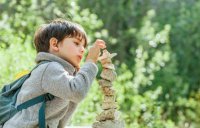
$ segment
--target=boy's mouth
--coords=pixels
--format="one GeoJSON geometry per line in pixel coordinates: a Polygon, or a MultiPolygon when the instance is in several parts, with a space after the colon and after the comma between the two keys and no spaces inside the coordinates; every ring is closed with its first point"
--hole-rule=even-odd
{"type": "Polygon", "coordinates": [[[81,61],[82,57],[82,56],[80,55],[78,56],[81,61]]]}

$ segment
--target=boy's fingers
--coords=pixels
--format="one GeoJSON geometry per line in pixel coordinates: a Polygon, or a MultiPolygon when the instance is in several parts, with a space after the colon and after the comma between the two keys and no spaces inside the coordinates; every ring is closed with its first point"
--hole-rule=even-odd
{"type": "Polygon", "coordinates": [[[103,40],[97,39],[94,45],[102,49],[105,48],[106,48],[106,44],[103,40]]]}
{"type": "Polygon", "coordinates": [[[98,46],[102,49],[106,48],[106,45],[104,44],[99,44],[98,46]]]}

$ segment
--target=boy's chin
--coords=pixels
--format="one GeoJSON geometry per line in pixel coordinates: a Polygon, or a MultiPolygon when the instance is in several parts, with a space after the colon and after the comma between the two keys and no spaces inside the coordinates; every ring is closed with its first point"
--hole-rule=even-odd
{"type": "Polygon", "coordinates": [[[80,66],[81,65],[76,65],[78,66],[74,66],[77,72],[78,70],[79,72],[80,66]]]}
{"type": "Polygon", "coordinates": [[[76,68],[80,68],[80,64],[74,64],[72,65],[76,68]]]}

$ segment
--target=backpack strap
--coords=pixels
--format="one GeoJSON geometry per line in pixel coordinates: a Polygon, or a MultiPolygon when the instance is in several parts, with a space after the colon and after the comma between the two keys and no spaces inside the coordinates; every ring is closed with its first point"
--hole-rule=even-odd
{"type": "MultiPolygon", "coordinates": [[[[17,110],[20,111],[24,109],[27,109],[29,107],[39,103],[43,103],[42,104],[39,110],[39,120],[38,118],[39,124],[39,128],[44,128],[46,127],[45,118],[45,113],[46,101],[52,100],[54,97],[54,96],[48,93],[41,95],[27,101],[17,106],[16,107],[17,110]]],[[[40,65],[48,62],[52,62],[50,61],[42,61],[38,64],[37,64],[29,74],[30,75],[32,71],[38,67],[40,65]]]]}
{"type": "Polygon", "coordinates": [[[34,105],[45,101],[45,96],[49,94],[47,93],[42,95],[41,95],[27,101],[17,106],[16,107],[17,110],[20,111],[24,109],[28,109],[27,108],[34,105]]]}
{"type": "Polygon", "coordinates": [[[27,109],[29,107],[39,103],[43,103],[42,104],[39,110],[39,121],[38,119],[39,123],[39,128],[45,128],[45,113],[46,101],[52,100],[54,97],[54,96],[48,93],[47,93],[45,94],[44,94],[29,100],[21,104],[16,107],[17,110],[20,111],[24,109],[27,109]]]}
{"type": "Polygon", "coordinates": [[[46,102],[43,101],[41,106],[39,110],[39,128],[45,128],[46,127],[45,116],[45,112],[46,102]]]}

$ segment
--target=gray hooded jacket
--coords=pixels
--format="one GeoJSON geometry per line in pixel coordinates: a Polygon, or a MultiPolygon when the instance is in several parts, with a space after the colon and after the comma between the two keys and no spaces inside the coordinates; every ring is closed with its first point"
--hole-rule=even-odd
{"type": "MultiPolygon", "coordinates": [[[[98,70],[97,65],[91,62],[86,62],[80,69],[76,74],[75,68],[71,64],[64,60],[50,53],[40,52],[35,59],[37,63],[44,60],[49,60],[53,62],[46,63],[41,65],[31,72],[31,76],[24,83],[18,95],[16,105],[20,104],[28,100],[38,96],[42,94],[49,93],[55,96],[54,100],[46,102],[46,109],[45,113],[46,117],[46,125],[50,128],[63,128],[66,126],[67,122],[76,108],[77,104],[85,97],[93,81],[97,74],[98,70]]],[[[38,128],[38,111],[42,103],[40,103],[19,112],[4,124],[3,128],[38,128]]]]}

